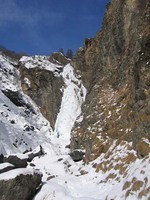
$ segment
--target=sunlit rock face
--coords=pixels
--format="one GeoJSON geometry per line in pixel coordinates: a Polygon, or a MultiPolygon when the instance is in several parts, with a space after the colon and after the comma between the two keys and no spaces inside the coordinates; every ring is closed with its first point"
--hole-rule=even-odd
{"type": "MultiPolygon", "coordinates": [[[[97,172],[109,174],[104,181],[115,180],[119,180],[118,173],[114,172],[119,170],[119,174],[125,178],[129,176],[128,171],[136,160],[143,158],[148,162],[150,150],[150,22],[150,5],[148,0],[143,1],[139,0],[129,1],[131,0],[112,0],[110,4],[108,5],[101,30],[97,33],[95,37],[91,39],[85,39],[84,47],[80,48],[72,62],[75,69],[76,73],[81,75],[81,78],[87,90],[86,100],[83,106],[83,121],[75,125],[72,133],[71,142],[71,150],[80,149],[85,150],[84,162],[88,163],[94,160],[93,165],[97,172]],[[112,174],[112,169],[114,169],[112,174]]],[[[139,182],[140,185],[134,183],[139,180],[137,176],[135,181],[131,179],[130,186],[124,185],[124,190],[126,198],[130,196],[131,191],[138,191],[139,198],[144,198],[144,183],[139,182]]],[[[148,184],[145,188],[145,195],[149,193],[148,184]]]]}
{"type": "Polygon", "coordinates": [[[85,148],[86,152],[85,159],[87,162],[96,158],[102,153],[107,152],[114,140],[118,140],[118,144],[124,140],[131,142],[134,149],[138,149],[138,157],[146,155],[140,150],[139,145],[147,145],[144,143],[140,144],[143,137],[149,141],[150,137],[150,56],[150,29],[149,22],[150,18],[149,13],[150,9],[148,0],[144,1],[137,0],[133,1],[125,0],[114,0],[107,6],[107,10],[104,19],[101,31],[96,34],[95,38],[89,39],[85,39],[85,43],[84,47],[79,49],[72,63],[77,73],[81,74],[81,78],[87,90],[87,96],[86,101],[83,107],[84,117],[83,121],[75,126],[72,136],[72,149],[77,148],[85,148]]]}

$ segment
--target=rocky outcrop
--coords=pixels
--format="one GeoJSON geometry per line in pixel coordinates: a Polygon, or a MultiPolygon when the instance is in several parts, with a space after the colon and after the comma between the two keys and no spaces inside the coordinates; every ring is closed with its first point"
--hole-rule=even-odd
{"type": "MultiPolygon", "coordinates": [[[[142,138],[149,142],[150,140],[150,61],[150,9],[150,4],[149,0],[144,1],[140,0],[131,1],[129,0],[112,0],[111,4],[108,4],[101,31],[100,30],[94,38],[86,40],[84,47],[79,49],[72,63],[75,69],[76,73],[81,75],[81,78],[87,90],[87,97],[83,108],[84,118],[82,122],[76,124],[72,133],[71,144],[71,150],[78,149],[85,149],[85,163],[93,160],[103,153],[105,154],[115,141],[117,141],[116,146],[120,144],[123,141],[132,142],[132,148],[141,151],[141,142],[142,138]]],[[[147,155],[147,149],[142,153],[142,156],[147,155]]]]}
{"type": "MultiPolygon", "coordinates": [[[[15,177],[8,179],[9,180],[5,179],[4,180],[0,179],[0,199],[3,200],[10,200],[14,199],[23,200],[28,200],[33,198],[37,191],[41,183],[41,174],[34,172],[36,173],[30,174],[19,174],[15,177]]],[[[6,175],[10,176],[9,175],[11,173],[16,173],[16,170],[12,170],[11,172],[6,172],[9,173],[9,174],[6,174],[6,175]]],[[[1,175],[0,177],[1,179],[1,175]]]]}
{"type": "Polygon", "coordinates": [[[3,158],[2,163],[4,164],[9,163],[13,165],[13,167],[18,168],[26,168],[28,164],[28,162],[31,162],[35,157],[39,157],[44,155],[45,153],[41,145],[40,145],[38,149],[37,147],[34,151],[30,152],[31,151],[24,152],[24,154],[20,153],[16,154],[8,155],[3,156],[2,154],[3,158]]]}
{"type": "Polygon", "coordinates": [[[74,151],[70,153],[70,155],[73,160],[73,161],[77,162],[82,160],[83,158],[84,153],[82,151],[78,150],[74,150],[74,151]]]}
{"type": "Polygon", "coordinates": [[[15,105],[19,107],[23,107],[26,108],[26,112],[30,112],[34,114],[36,114],[36,112],[32,105],[29,103],[25,102],[25,100],[23,96],[23,93],[20,91],[13,91],[8,89],[6,90],[2,90],[2,91],[13,103],[15,105]]]}
{"type": "Polygon", "coordinates": [[[30,163],[35,157],[39,157],[44,155],[45,153],[41,145],[40,144],[39,151],[33,152],[31,152],[27,153],[28,157],[28,159],[27,159],[30,163]]]}
{"type": "Polygon", "coordinates": [[[53,62],[51,63],[57,64],[63,66],[68,65],[66,64],[70,63],[70,59],[66,58],[63,54],[59,52],[54,52],[56,53],[52,53],[49,58],[50,62],[53,62]]]}
{"type": "MultiPolygon", "coordinates": [[[[38,66],[34,68],[26,68],[23,64],[19,64],[19,68],[21,76],[22,90],[23,88],[24,93],[31,97],[31,98],[38,106],[40,110],[43,115],[50,123],[52,128],[54,128],[54,126],[58,112],[59,112],[62,97],[62,93],[60,89],[63,85],[63,81],[62,77],[58,77],[52,72],[45,69],[40,69],[38,66]]],[[[60,73],[62,69],[62,66],[58,70],[60,73]]]]}
{"type": "Polygon", "coordinates": [[[26,156],[23,158],[21,158],[16,155],[10,155],[6,157],[5,156],[3,161],[6,162],[13,164],[16,168],[25,168],[27,165],[27,157],[26,156]]]}
{"type": "Polygon", "coordinates": [[[21,107],[25,106],[25,102],[24,104],[22,97],[21,99],[21,93],[18,92],[20,91],[3,90],[5,91],[1,91],[16,105],[17,106],[23,106],[21,107]]]}

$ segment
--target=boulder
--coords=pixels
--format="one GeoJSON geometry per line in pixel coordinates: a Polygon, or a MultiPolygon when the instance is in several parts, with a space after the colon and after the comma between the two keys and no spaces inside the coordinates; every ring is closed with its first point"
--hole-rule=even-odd
{"type": "Polygon", "coordinates": [[[39,151],[35,152],[28,153],[28,161],[31,162],[34,158],[38,156],[38,157],[44,155],[45,154],[41,145],[40,144],[40,148],[39,151]]]}
{"type": "Polygon", "coordinates": [[[80,150],[74,150],[74,151],[70,153],[70,155],[73,160],[73,161],[77,162],[82,160],[83,158],[84,153],[80,150]]]}
{"type": "Polygon", "coordinates": [[[24,157],[26,156],[22,157],[20,156],[19,158],[19,154],[17,155],[18,154],[14,155],[9,155],[8,157],[4,157],[4,162],[7,162],[12,164],[17,168],[24,168],[28,165],[27,164],[28,157],[24,157]]]}
{"type": "Polygon", "coordinates": [[[49,60],[53,63],[58,65],[59,64],[63,66],[67,65],[70,61],[70,60],[66,58],[63,54],[59,52],[54,52],[56,53],[52,53],[49,58],[49,60]]]}
{"type": "Polygon", "coordinates": [[[142,138],[141,141],[138,142],[136,146],[136,150],[139,157],[142,158],[149,155],[150,149],[150,143],[148,139],[144,138],[142,138]]]}
{"type": "Polygon", "coordinates": [[[28,173],[28,169],[24,169],[23,173],[21,175],[19,171],[16,170],[23,170],[21,169],[16,169],[11,171],[10,171],[3,174],[3,175],[5,174],[7,175],[2,177],[1,177],[2,175],[0,175],[0,198],[2,200],[13,200],[11,199],[18,200],[26,200],[33,199],[33,198],[37,192],[38,188],[39,189],[41,182],[41,174],[40,174],[36,172],[28,173]],[[11,175],[13,174],[18,174],[15,176],[11,175]],[[5,177],[6,177],[8,178],[6,180],[5,177]],[[4,179],[2,179],[3,177],[4,177],[4,179]]]}

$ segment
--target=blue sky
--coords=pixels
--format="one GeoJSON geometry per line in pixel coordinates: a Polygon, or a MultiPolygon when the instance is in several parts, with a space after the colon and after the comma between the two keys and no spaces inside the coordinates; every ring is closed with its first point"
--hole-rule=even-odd
{"type": "Polygon", "coordinates": [[[90,37],[94,37],[97,31],[100,30],[101,25],[105,10],[106,4],[111,0],[0,0],[0,44],[12,50],[19,52],[25,52],[32,55],[35,54],[49,54],[55,51],[57,51],[62,47],[65,51],[70,48],[75,52],[79,47],[83,45],[84,38],[90,37]]]}

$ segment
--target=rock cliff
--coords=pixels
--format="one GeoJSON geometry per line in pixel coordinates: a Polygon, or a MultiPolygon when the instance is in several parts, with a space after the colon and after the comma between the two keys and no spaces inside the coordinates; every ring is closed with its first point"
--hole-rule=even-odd
{"type": "Polygon", "coordinates": [[[64,62],[66,63],[67,59],[65,60],[65,57],[58,54],[54,54],[50,57],[43,56],[39,57],[32,57],[34,58],[29,61],[25,62],[20,62],[19,65],[19,69],[21,76],[21,83],[24,93],[31,97],[31,98],[38,106],[41,112],[46,118],[50,123],[52,128],[54,128],[55,123],[57,115],[59,111],[62,97],[62,93],[60,89],[61,88],[63,84],[63,80],[61,76],[58,76],[59,72],[63,71],[62,70],[62,66],[64,62]],[[54,64],[60,65],[60,68],[57,68],[55,73],[53,73],[53,72],[38,66],[41,64],[41,67],[44,63],[44,57],[45,59],[45,64],[49,65],[51,60],[54,64]],[[29,62],[32,66],[36,66],[32,68],[28,68],[24,66],[29,62]],[[60,60],[61,61],[61,65],[57,62],[60,60]]]}
{"type": "Polygon", "coordinates": [[[107,10],[104,19],[101,31],[92,39],[86,39],[84,47],[79,49],[72,63],[77,73],[81,74],[81,78],[88,91],[86,100],[83,109],[84,119],[81,123],[76,125],[72,134],[72,141],[71,143],[72,149],[77,148],[82,148],[86,149],[86,154],[85,158],[86,162],[93,160],[102,153],[106,153],[115,139],[119,145],[124,140],[132,143],[132,147],[137,151],[139,157],[143,157],[147,155],[150,149],[147,144],[143,141],[142,137],[150,141],[150,67],[150,28],[149,24],[150,20],[149,11],[150,13],[149,0],[144,1],[138,0],[133,1],[125,0],[112,0],[111,4],[107,5],[107,10]]]}
{"type": "Polygon", "coordinates": [[[136,176],[136,180],[124,181],[130,176],[128,172],[132,165],[138,158],[148,160],[150,151],[150,0],[143,1],[139,0],[129,1],[131,0],[112,0],[110,4],[108,5],[101,30],[97,33],[95,37],[90,39],[85,39],[84,47],[80,48],[71,62],[75,69],[76,73],[81,75],[83,83],[87,89],[87,93],[86,100],[82,108],[83,112],[83,121],[75,124],[71,138],[71,150],[80,149],[85,151],[84,161],[88,163],[93,161],[93,166],[97,172],[107,174],[106,178],[102,181],[106,182],[116,180],[121,181],[119,176],[123,176],[124,182],[125,183],[123,187],[125,198],[129,197],[133,191],[137,191],[137,198],[142,199],[145,195],[149,193],[149,186],[143,187],[147,183],[141,182],[136,176]],[[120,174],[118,177],[117,170],[120,174]],[[113,174],[111,169],[114,169],[113,174]]]}

